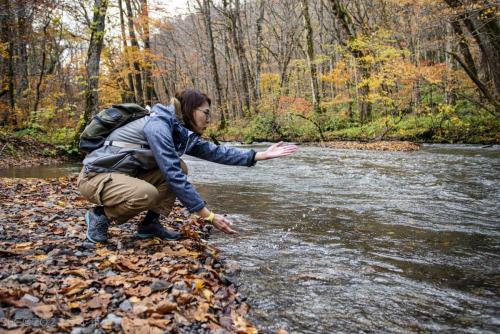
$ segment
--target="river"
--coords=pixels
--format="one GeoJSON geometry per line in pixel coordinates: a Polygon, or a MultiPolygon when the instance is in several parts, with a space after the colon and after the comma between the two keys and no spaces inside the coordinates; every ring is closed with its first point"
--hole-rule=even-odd
{"type": "MultiPolygon", "coordinates": [[[[415,152],[384,152],[325,149],[303,146],[295,156],[258,163],[254,168],[223,166],[187,157],[191,179],[212,209],[220,213],[227,213],[240,233],[236,238],[215,232],[210,242],[221,250],[228,265],[238,273],[232,278],[252,306],[251,319],[259,328],[272,332],[282,327],[291,333],[406,333],[410,332],[499,333],[500,327],[500,146],[484,148],[470,145],[425,145],[422,150],[415,152]]],[[[12,169],[0,171],[0,176],[15,176],[12,169]]],[[[79,168],[66,166],[72,173],[79,168]]]]}

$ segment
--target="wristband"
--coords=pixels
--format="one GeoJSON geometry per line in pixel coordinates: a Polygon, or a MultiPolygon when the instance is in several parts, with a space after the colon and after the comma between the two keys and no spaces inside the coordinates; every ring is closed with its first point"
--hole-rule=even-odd
{"type": "Polygon", "coordinates": [[[213,223],[214,217],[215,219],[215,214],[214,212],[210,212],[209,216],[205,218],[205,219],[211,223],[213,223]]]}

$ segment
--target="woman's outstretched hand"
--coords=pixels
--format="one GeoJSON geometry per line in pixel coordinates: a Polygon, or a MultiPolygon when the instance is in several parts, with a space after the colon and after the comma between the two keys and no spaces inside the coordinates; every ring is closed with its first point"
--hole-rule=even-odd
{"type": "Polygon", "coordinates": [[[296,145],[292,144],[284,144],[282,141],[272,145],[266,150],[262,152],[258,152],[255,157],[256,162],[257,161],[266,160],[276,158],[287,156],[296,152],[298,148],[297,147],[296,145]]]}
{"type": "Polygon", "coordinates": [[[236,234],[238,233],[234,230],[229,227],[233,225],[233,224],[230,220],[221,215],[217,214],[216,213],[212,224],[218,229],[227,234],[236,234]]]}

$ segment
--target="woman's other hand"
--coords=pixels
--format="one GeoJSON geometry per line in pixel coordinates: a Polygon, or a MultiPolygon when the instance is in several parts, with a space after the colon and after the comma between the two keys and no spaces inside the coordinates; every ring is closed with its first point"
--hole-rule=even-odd
{"type": "Polygon", "coordinates": [[[298,148],[297,147],[296,145],[292,144],[284,144],[282,141],[272,145],[266,150],[262,152],[258,152],[255,157],[256,162],[257,161],[266,160],[275,158],[287,156],[296,152],[298,148]]]}
{"type": "Polygon", "coordinates": [[[216,213],[212,224],[218,229],[227,234],[236,234],[238,233],[234,230],[229,227],[233,225],[233,224],[230,220],[221,215],[217,214],[216,213]]]}

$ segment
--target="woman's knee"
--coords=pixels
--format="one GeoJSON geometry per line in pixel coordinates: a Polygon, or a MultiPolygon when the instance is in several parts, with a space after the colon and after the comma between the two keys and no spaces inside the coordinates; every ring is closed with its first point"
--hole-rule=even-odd
{"type": "Polygon", "coordinates": [[[160,197],[158,190],[154,186],[150,185],[142,185],[136,188],[129,198],[123,203],[127,208],[127,210],[140,212],[141,211],[146,210],[156,205],[160,197]]]}

